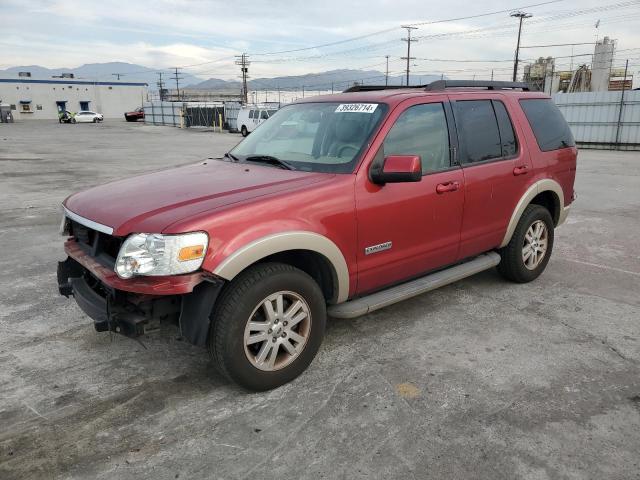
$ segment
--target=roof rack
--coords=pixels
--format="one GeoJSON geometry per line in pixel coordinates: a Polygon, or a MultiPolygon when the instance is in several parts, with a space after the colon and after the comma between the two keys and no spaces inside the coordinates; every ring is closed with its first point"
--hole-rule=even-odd
{"type": "Polygon", "coordinates": [[[461,80],[438,80],[426,85],[425,90],[432,91],[444,90],[448,88],[485,88],[489,90],[506,89],[521,89],[524,91],[529,91],[529,87],[526,83],[518,82],[496,81],[483,81],[461,80]]]}
{"type": "Polygon", "coordinates": [[[391,86],[377,85],[355,85],[343,91],[343,93],[362,92],[377,91],[393,89],[423,89],[426,91],[441,91],[450,88],[482,88],[490,90],[509,89],[520,89],[524,91],[529,91],[530,89],[526,83],[518,82],[496,81],[451,80],[438,80],[426,85],[408,86],[401,86],[395,85],[391,86]]]}
{"type": "Polygon", "coordinates": [[[388,85],[389,86],[381,85],[355,85],[343,91],[343,93],[361,92],[376,91],[395,89],[420,88],[426,88],[427,85],[414,86],[410,86],[388,85]]]}

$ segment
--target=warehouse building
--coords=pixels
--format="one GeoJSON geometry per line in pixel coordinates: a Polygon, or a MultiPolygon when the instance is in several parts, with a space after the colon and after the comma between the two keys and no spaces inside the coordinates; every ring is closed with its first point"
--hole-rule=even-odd
{"type": "Polygon", "coordinates": [[[89,110],[101,113],[107,118],[122,118],[124,112],[132,110],[142,105],[147,98],[147,84],[121,81],[93,81],[73,78],[71,75],[64,78],[33,79],[28,72],[22,72],[17,78],[0,78],[0,104],[8,105],[15,121],[22,121],[34,119],[57,119],[60,111],[67,110],[71,112],[77,112],[81,110],[89,110]]]}

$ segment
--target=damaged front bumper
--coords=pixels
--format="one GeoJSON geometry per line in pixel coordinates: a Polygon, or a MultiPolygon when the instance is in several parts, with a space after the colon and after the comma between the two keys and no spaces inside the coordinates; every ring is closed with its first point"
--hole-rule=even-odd
{"type": "Polygon", "coordinates": [[[94,322],[95,329],[100,332],[111,331],[134,337],[142,335],[158,329],[161,322],[175,324],[180,329],[181,335],[195,345],[205,345],[209,333],[210,315],[217,297],[224,283],[222,279],[215,277],[203,277],[201,282],[193,286],[189,292],[157,295],[127,291],[113,287],[97,276],[93,269],[87,268],[88,259],[81,263],[70,256],[64,262],[59,262],[57,272],[59,292],[66,297],[73,296],[79,306],[94,322]]]}

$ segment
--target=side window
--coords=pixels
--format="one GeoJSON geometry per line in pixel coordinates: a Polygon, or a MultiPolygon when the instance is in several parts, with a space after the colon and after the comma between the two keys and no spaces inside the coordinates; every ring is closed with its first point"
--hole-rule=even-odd
{"type": "Polygon", "coordinates": [[[495,113],[497,118],[502,148],[502,156],[507,157],[511,157],[517,153],[518,147],[512,123],[503,102],[494,100],[493,103],[495,113]]]}
{"type": "Polygon", "coordinates": [[[568,125],[560,111],[551,99],[521,99],[520,104],[532,129],[540,150],[545,151],[550,151],[575,146],[575,141],[568,125]]]}
{"type": "Polygon", "coordinates": [[[255,115],[255,111],[254,110],[250,110],[249,114],[249,118],[252,119],[254,119],[255,115]]]}
{"type": "Polygon", "coordinates": [[[265,120],[269,118],[268,114],[266,110],[262,111],[260,111],[260,119],[261,119],[265,120]]]}
{"type": "Polygon", "coordinates": [[[460,153],[460,159],[463,164],[475,163],[502,157],[502,149],[499,130],[491,100],[455,101],[456,121],[459,131],[460,153]]]}
{"type": "Polygon", "coordinates": [[[398,118],[386,137],[383,146],[385,156],[396,155],[419,155],[422,161],[423,175],[432,172],[443,170],[450,167],[450,160],[449,137],[446,118],[443,103],[431,103],[412,106],[403,112],[398,118]]]}

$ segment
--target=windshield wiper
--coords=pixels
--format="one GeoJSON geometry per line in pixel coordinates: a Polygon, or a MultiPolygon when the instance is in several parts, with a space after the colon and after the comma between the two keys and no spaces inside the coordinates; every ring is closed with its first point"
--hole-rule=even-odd
{"type": "Polygon", "coordinates": [[[289,163],[276,157],[268,155],[249,155],[244,160],[248,162],[261,163],[265,163],[282,168],[290,170],[295,170],[295,168],[289,163]]]}
{"type": "Polygon", "coordinates": [[[228,152],[224,154],[223,158],[228,158],[235,162],[237,162],[240,160],[236,156],[228,152]]]}

